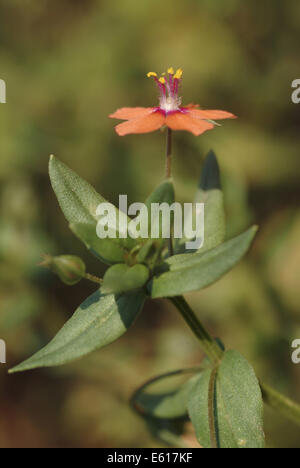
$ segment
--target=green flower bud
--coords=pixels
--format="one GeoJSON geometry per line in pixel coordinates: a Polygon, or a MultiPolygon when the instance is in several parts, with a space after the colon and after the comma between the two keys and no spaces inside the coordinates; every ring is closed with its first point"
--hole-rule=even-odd
{"type": "Polygon", "coordinates": [[[86,271],[86,267],[83,261],[78,257],[70,255],[65,255],[53,257],[46,255],[43,262],[42,261],[41,266],[45,266],[58,275],[62,282],[68,285],[74,285],[78,283],[81,279],[85,277],[86,271]]]}

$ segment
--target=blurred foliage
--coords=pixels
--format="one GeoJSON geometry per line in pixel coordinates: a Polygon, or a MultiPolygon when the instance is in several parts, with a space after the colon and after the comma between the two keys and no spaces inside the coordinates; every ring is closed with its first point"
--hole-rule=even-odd
{"type": "MultiPolygon", "coordinates": [[[[118,194],[127,193],[130,202],[144,199],[164,176],[164,137],[160,132],[143,136],[117,137],[107,115],[120,106],[154,105],[157,99],[153,84],[144,78],[149,70],[164,71],[168,65],[182,66],[185,72],[183,89],[184,103],[194,102],[208,108],[219,108],[234,112],[240,118],[198,138],[181,132],[175,135],[174,156],[174,175],[178,200],[188,201],[192,198],[204,155],[212,147],[217,153],[223,173],[230,236],[239,233],[253,221],[260,223],[260,232],[251,254],[225,278],[203,292],[189,295],[188,299],[215,335],[220,336],[227,346],[239,349],[255,366],[259,375],[279,389],[299,400],[300,368],[291,363],[290,343],[300,336],[299,303],[300,247],[299,182],[300,178],[299,141],[300,108],[291,103],[291,82],[299,75],[299,37],[300,5],[298,0],[253,2],[241,0],[115,0],[4,0],[0,6],[0,46],[1,78],[7,82],[7,104],[0,106],[0,336],[7,341],[9,367],[30,355],[49,340],[79,304],[95,288],[84,281],[75,287],[64,286],[52,275],[37,266],[42,254],[75,254],[83,257],[91,273],[103,275],[104,270],[85,250],[68,229],[50,186],[47,171],[49,153],[55,154],[96,187],[102,195],[114,202],[118,202],[118,194]]],[[[38,371],[7,377],[5,365],[0,368],[0,447],[142,447],[161,446],[127,404],[131,392],[146,379],[158,373],[198,363],[202,356],[194,339],[172,307],[163,301],[148,302],[145,311],[131,330],[115,344],[76,363],[58,369],[38,371]]],[[[269,447],[300,447],[300,430],[266,409],[266,430],[269,447]]],[[[194,443],[187,426],[187,444],[194,443]]]]}

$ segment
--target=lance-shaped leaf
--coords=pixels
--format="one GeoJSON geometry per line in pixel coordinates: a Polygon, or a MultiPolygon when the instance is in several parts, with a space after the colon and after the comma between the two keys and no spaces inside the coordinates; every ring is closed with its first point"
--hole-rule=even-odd
{"type": "Polygon", "coordinates": [[[101,287],[101,292],[105,294],[115,294],[138,289],[143,287],[148,280],[150,273],[148,269],[145,265],[139,264],[132,266],[131,267],[125,264],[118,264],[110,267],[106,272],[103,279],[103,284],[101,287]]]}
{"type": "Polygon", "coordinates": [[[53,156],[51,156],[49,164],[49,173],[53,189],[57,197],[60,206],[72,230],[83,243],[94,253],[107,263],[114,263],[123,261],[125,253],[127,248],[132,248],[135,244],[134,240],[127,237],[127,227],[130,220],[127,216],[105,200],[102,196],[98,194],[92,186],[80,177],[73,171],[53,156]],[[106,218],[110,223],[110,229],[115,238],[100,239],[97,233],[97,226],[101,217],[97,211],[98,207],[105,204],[110,210],[112,216],[106,218]],[[124,238],[119,238],[120,232],[126,237],[124,238]]]}
{"type": "Polygon", "coordinates": [[[132,405],[138,412],[144,416],[148,416],[161,419],[173,419],[187,417],[187,407],[191,389],[192,389],[201,369],[185,369],[158,376],[145,384],[136,391],[132,398],[132,405]],[[163,380],[169,379],[173,376],[197,372],[196,376],[185,378],[185,381],[170,390],[157,392],[150,389],[155,384],[163,380]]]}
{"type": "Polygon", "coordinates": [[[173,218],[173,212],[170,208],[175,200],[175,194],[172,179],[166,179],[156,188],[146,200],[142,210],[137,217],[131,222],[140,227],[141,230],[147,230],[147,236],[150,240],[151,237],[157,239],[162,237],[162,233],[171,229],[173,218]]]}
{"type": "Polygon", "coordinates": [[[102,296],[98,290],[86,300],[76,311],[72,317],[63,327],[49,344],[42,349],[33,356],[11,370],[10,372],[17,372],[42,367],[55,366],[64,364],[81,357],[93,351],[113,342],[126,332],[137,316],[143,305],[146,296],[141,292],[137,292],[134,294],[125,294],[117,296],[114,295],[102,296]]]}
{"type": "Polygon", "coordinates": [[[105,263],[111,264],[123,262],[125,256],[127,252],[126,248],[123,242],[119,242],[115,239],[108,238],[100,239],[96,234],[96,228],[94,224],[80,223],[76,224],[70,224],[69,226],[71,230],[86,246],[93,254],[105,263]]]}
{"type": "Polygon", "coordinates": [[[166,179],[158,185],[145,201],[145,205],[147,206],[148,210],[150,210],[153,203],[165,203],[172,204],[175,200],[175,195],[173,183],[172,179],[166,179]]]}
{"type": "Polygon", "coordinates": [[[159,270],[149,286],[152,298],[177,296],[186,292],[198,290],[203,288],[215,282],[233,267],[245,254],[249,248],[257,230],[256,225],[249,229],[249,230],[233,239],[203,254],[199,253],[176,255],[166,260],[161,266],[159,270]]]}
{"type": "MultiPolygon", "coordinates": [[[[208,154],[205,160],[198,187],[195,196],[192,209],[189,211],[188,216],[184,219],[184,223],[188,226],[190,225],[195,226],[197,216],[200,216],[196,208],[197,204],[204,203],[204,237],[203,244],[199,252],[203,253],[219,245],[224,241],[226,232],[226,226],[224,204],[224,196],[221,188],[220,173],[218,162],[215,154],[212,150],[208,154]]],[[[180,253],[185,251],[185,243],[190,240],[185,237],[177,243],[176,252],[180,253]]]]}
{"type": "Polygon", "coordinates": [[[259,383],[251,366],[241,354],[236,351],[230,350],[225,353],[217,371],[216,379],[212,398],[213,410],[212,414],[213,422],[209,422],[209,385],[212,371],[208,370],[202,373],[197,379],[190,393],[189,414],[196,431],[197,438],[201,446],[205,448],[211,448],[214,439],[218,448],[264,448],[263,417],[263,402],[259,383]]]}
{"type": "Polygon", "coordinates": [[[205,207],[204,224],[204,244],[201,249],[201,253],[217,246],[224,241],[226,232],[226,226],[224,204],[224,196],[221,188],[220,173],[219,166],[215,154],[212,150],[206,158],[203,170],[194,202],[197,203],[204,203],[205,207]]]}
{"type": "Polygon", "coordinates": [[[149,416],[144,419],[147,426],[148,430],[152,437],[164,445],[174,448],[178,448],[187,449],[187,441],[182,437],[186,430],[185,421],[181,419],[168,419],[170,420],[154,418],[149,416]]]}

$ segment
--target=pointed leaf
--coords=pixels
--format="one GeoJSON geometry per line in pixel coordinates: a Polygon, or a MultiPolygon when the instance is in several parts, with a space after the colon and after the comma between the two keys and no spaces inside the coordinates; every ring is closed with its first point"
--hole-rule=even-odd
{"type": "Polygon", "coordinates": [[[71,230],[86,246],[93,254],[105,263],[120,263],[124,261],[124,258],[127,252],[126,248],[122,242],[117,242],[117,240],[109,238],[101,239],[96,235],[95,236],[96,230],[95,225],[82,223],[76,224],[70,224],[69,226],[71,230]]]}
{"type": "Polygon", "coordinates": [[[93,252],[97,254],[100,258],[109,263],[120,261],[120,257],[124,258],[124,252],[127,248],[131,248],[135,243],[132,238],[118,239],[119,231],[118,220],[121,219],[123,225],[131,220],[125,214],[121,212],[113,205],[109,204],[111,209],[115,213],[117,222],[116,239],[100,239],[96,233],[97,224],[100,218],[96,213],[98,206],[103,203],[108,203],[102,196],[97,193],[93,187],[80,177],[73,171],[53,156],[51,156],[49,164],[49,173],[53,189],[56,195],[61,208],[73,231],[86,246],[93,252]]]}
{"type": "MultiPolygon", "coordinates": [[[[154,236],[155,239],[161,237],[162,227],[161,213],[152,213],[152,209],[154,204],[163,204],[172,205],[175,200],[175,194],[172,179],[166,179],[157,187],[145,201],[145,205],[147,209],[144,213],[141,214],[139,218],[139,222],[148,225],[148,230],[149,240],[151,237],[151,227],[153,224],[158,233],[158,236],[154,236]]],[[[165,221],[168,222],[168,220],[165,221]]]]}
{"type": "Polygon", "coordinates": [[[135,319],[142,307],[145,299],[144,293],[140,292],[133,294],[126,294],[118,296],[112,295],[102,296],[98,290],[91,296],[79,307],[71,318],[58,333],[50,343],[33,356],[11,370],[10,372],[17,372],[42,367],[61,365],[81,357],[114,341],[126,332],[135,319]]]}
{"type": "Polygon", "coordinates": [[[158,185],[145,201],[145,204],[150,211],[151,207],[151,203],[162,203],[167,202],[165,203],[172,204],[175,200],[175,195],[173,183],[172,179],[166,179],[158,185]]]}
{"type": "Polygon", "coordinates": [[[157,276],[154,278],[149,286],[152,298],[177,296],[183,293],[201,289],[215,282],[235,265],[245,254],[249,248],[256,233],[258,227],[254,226],[244,233],[229,241],[203,254],[199,253],[177,255],[167,259],[160,268],[161,273],[157,272],[157,276]]]}
{"type": "Polygon", "coordinates": [[[185,417],[187,414],[187,406],[190,395],[190,391],[198,377],[193,376],[177,388],[178,389],[157,393],[150,392],[145,386],[136,393],[135,399],[135,403],[144,414],[150,416],[161,419],[173,419],[185,417]]]}
{"type": "MultiPolygon", "coordinates": [[[[223,193],[221,187],[219,166],[214,152],[210,151],[205,160],[197,191],[193,203],[204,203],[204,244],[198,251],[202,253],[215,247],[222,243],[225,239],[226,229],[224,202],[223,193]]],[[[185,252],[185,244],[189,239],[183,238],[177,243],[176,250],[177,253],[181,253],[185,252]]],[[[195,222],[196,213],[195,204],[190,214],[190,218],[195,222]]],[[[192,221],[185,220],[186,224],[187,223],[192,221]]]]}
{"type": "MultiPolygon", "coordinates": [[[[230,350],[225,353],[217,372],[213,407],[214,415],[215,437],[217,441],[218,448],[264,448],[263,418],[263,402],[259,383],[251,366],[241,354],[236,351],[230,350]]],[[[189,412],[200,445],[207,449],[211,447],[210,427],[208,417],[208,399],[211,370],[207,370],[198,377],[190,393],[189,412]]]]}
{"type": "Polygon", "coordinates": [[[226,227],[224,203],[224,199],[221,187],[219,165],[215,154],[212,150],[207,156],[205,161],[203,170],[194,202],[197,203],[205,203],[204,231],[205,233],[204,246],[199,250],[203,253],[219,245],[224,241],[226,232],[226,227]]]}

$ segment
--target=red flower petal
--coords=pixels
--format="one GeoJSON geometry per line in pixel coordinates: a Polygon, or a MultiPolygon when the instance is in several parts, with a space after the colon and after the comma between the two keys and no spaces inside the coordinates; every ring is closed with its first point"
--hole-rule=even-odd
{"type": "Polygon", "coordinates": [[[143,117],[129,120],[118,125],[115,128],[118,135],[123,136],[129,134],[136,134],[149,133],[153,131],[157,130],[162,127],[165,123],[165,117],[162,113],[158,112],[152,112],[152,113],[143,117]]]}
{"type": "Polygon", "coordinates": [[[189,112],[193,117],[201,119],[213,120],[224,119],[231,119],[238,118],[233,114],[225,111],[219,110],[204,110],[192,108],[189,112]]]}
{"type": "Polygon", "coordinates": [[[114,118],[124,120],[128,120],[142,117],[149,114],[149,113],[153,112],[154,108],[134,107],[136,108],[125,107],[120,109],[119,109],[114,113],[108,116],[111,118],[114,118]]]}
{"type": "Polygon", "coordinates": [[[190,132],[197,136],[202,134],[206,131],[210,130],[214,128],[213,124],[206,121],[191,117],[192,112],[184,113],[180,112],[176,112],[167,116],[166,121],[167,126],[173,130],[185,130],[190,132]]]}

